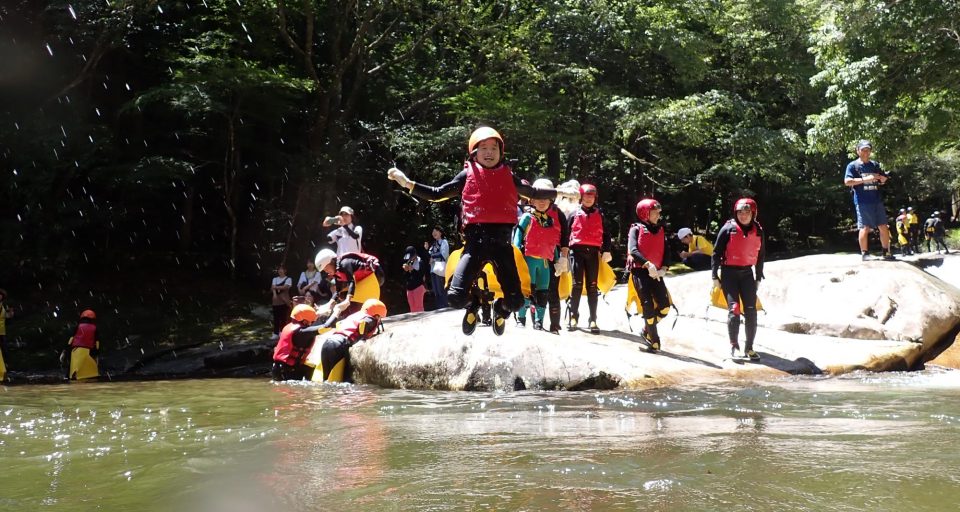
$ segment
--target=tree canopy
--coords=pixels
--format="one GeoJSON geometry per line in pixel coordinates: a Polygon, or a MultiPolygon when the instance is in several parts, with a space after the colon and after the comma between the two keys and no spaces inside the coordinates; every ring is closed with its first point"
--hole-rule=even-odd
{"type": "Polygon", "coordinates": [[[636,200],[657,196],[674,231],[684,225],[713,235],[738,196],[756,196],[774,251],[791,251],[844,239],[854,220],[842,173],[858,138],[874,139],[877,158],[896,178],[887,189],[888,208],[911,204],[922,212],[950,207],[951,191],[959,187],[960,5],[955,2],[764,0],[567,0],[483,2],[428,0],[113,0],[82,2],[16,0],[0,6],[0,52],[10,71],[0,81],[0,136],[4,165],[1,214],[4,282],[127,267],[144,261],[239,279],[259,279],[281,261],[297,270],[325,242],[321,219],[345,204],[353,207],[366,233],[365,246],[394,267],[405,245],[420,245],[435,223],[450,229],[457,204],[430,205],[408,199],[385,179],[384,169],[396,164],[418,181],[440,184],[460,169],[468,133],[480,123],[500,129],[521,177],[595,181],[622,250],[636,200]]]}

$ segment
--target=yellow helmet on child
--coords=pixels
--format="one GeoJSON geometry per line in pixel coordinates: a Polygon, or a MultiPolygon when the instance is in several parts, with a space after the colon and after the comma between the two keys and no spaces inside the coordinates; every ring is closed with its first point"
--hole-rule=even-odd
{"type": "Polygon", "coordinates": [[[306,304],[301,304],[294,307],[291,313],[291,318],[298,322],[304,322],[311,324],[317,320],[317,314],[313,307],[306,304]]]}
{"type": "Polygon", "coordinates": [[[504,150],[504,141],[500,134],[493,128],[484,126],[477,129],[470,135],[468,146],[468,153],[473,153],[479,143],[488,139],[495,139],[498,143],[502,157],[504,150]]]}
{"type": "Polygon", "coordinates": [[[383,317],[387,316],[387,310],[385,304],[380,300],[371,298],[366,300],[361,307],[361,309],[366,315],[378,317],[384,318],[383,317]]]}

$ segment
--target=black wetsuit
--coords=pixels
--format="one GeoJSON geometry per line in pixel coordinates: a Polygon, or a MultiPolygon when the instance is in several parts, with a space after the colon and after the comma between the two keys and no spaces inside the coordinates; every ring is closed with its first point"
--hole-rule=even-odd
{"type": "Polygon", "coordinates": [[[737,221],[728,221],[718,233],[713,257],[712,274],[713,279],[719,279],[728,307],[728,334],[731,345],[737,345],[741,311],[745,319],[745,330],[746,340],[744,350],[747,352],[752,351],[757,329],[757,311],[756,306],[758,282],[764,278],[763,271],[765,256],[765,239],[762,227],[755,221],[749,227],[739,226],[741,230],[748,233],[755,228],[760,240],[759,250],[756,256],[756,263],[752,265],[727,265],[727,249],[732,237],[737,235],[737,221]]]}
{"type": "MultiPolygon", "coordinates": [[[[641,224],[633,224],[628,233],[628,246],[633,262],[633,268],[631,268],[631,278],[641,303],[642,315],[645,321],[645,330],[650,341],[660,343],[657,324],[661,320],[669,313],[670,303],[669,295],[663,279],[655,279],[651,277],[648,270],[643,266],[651,255],[645,255],[640,251],[638,242],[641,224]]],[[[664,239],[663,255],[660,262],[652,261],[659,268],[669,266],[670,251],[664,239]]],[[[654,225],[643,224],[650,233],[656,234],[665,228],[661,222],[654,225]]]]}
{"type": "MultiPolygon", "coordinates": [[[[487,223],[467,224],[463,230],[465,245],[448,290],[448,304],[455,309],[479,307],[479,301],[473,286],[478,274],[486,262],[492,263],[504,294],[500,314],[506,316],[522,307],[524,302],[511,241],[514,224],[487,223]]],[[[416,183],[410,194],[431,201],[441,201],[461,196],[467,181],[468,171],[463,169],[452,181],[437,187],[416,183]]],[[[519,177],[513,175],[513,181],[519,196],[531,199],[556,199],[556,189],[537,189],[527,184],[522,183],[519,177]]]]}
{"type": "MultiPolygon", "coordinates": [[[[572,318],[579,318],[579,306],[585,283],[589,311],[590,311],[589,321],[596,321],[597,308],[599,299],[598,280],[600,257],[603,252],[610,252],[612,244],[608,229],[602,227],[602,241],[600,246],[571,243],[567,239],[573,259],[572,274],[572,289],[570,297],[570,314],[572,318]]],[[[580,208],[586,212],[591,213],[595,210],[601,214],[601,226],[605,220],[602,209],[595,205],[589,208],[580,208]]],[[[576,210],[567,219],[568,234],[572,231],[574,221],[576,217],[576,210]]]]}
{"type": "MultiPolygon", "coordinates": [[[[561,308],[558,288],[559,278],[555,273],[555,261],[548,261],[548,267],[550,275],[547,300],[550,320],[549,330],[554,333],[560,329],[561,319],[561,308]]],[[[560,236],[560,249],[568,248],[569,232],[569,224],[566,222],[560,222],[561,233],[560,236]]],[[[560,219],[566,218],[555,204],[551,204],[550,209],[554,210],[560,219]]],[[[557,258],[565,257],[558,254],[557,258]]]]}

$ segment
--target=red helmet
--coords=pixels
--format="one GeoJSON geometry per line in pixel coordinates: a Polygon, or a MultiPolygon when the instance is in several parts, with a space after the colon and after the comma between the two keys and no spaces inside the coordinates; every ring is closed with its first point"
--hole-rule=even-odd
{"type": "Polygon", "coordinates": [[[597,189],[595,185],[585,183],[580,186],[579,191],[581,197],[585,195],[592,195],[597,196],[597,189]]]}
{"type": "Polygon", "coordinates": [[[89,309],[85,310],[81,313],[80,318],[87,318],[92,320],[96,320],[96,315],[94,311],[89,309]]]}
{"type": "Polygon", "coordinates": [[[655,209],[657,210],[661,210],[661,206],[659,202],[652,198],[646,198],[637,203],[636,208],[636,212],[638,219],[642,222],[648,222],[650,211],[655,209]]]}
{"type": "Polygon", "coordinates": [[[751,198],[742,198],[737,200],[734,207],[734,214],[742,210],[748,210],[752,212],[752,220],[756,220],[758,217],[758,208],[757,204],[755,200],[751,198]]]}

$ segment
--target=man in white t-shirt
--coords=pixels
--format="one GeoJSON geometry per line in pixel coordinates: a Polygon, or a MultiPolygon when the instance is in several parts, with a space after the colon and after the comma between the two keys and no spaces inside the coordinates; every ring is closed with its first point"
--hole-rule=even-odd
{"type": "Polygon", "coordinates": [[[324,218],[323,226],[327,227],[335,224],[339,226],[327,235],[328,242],[336,246],[336,253],[338,257],[347,253],[362,253],[362,227],[353,224],[354,210],[348,206],[343,206],[340,210],[337,216],[324,218]]]}

